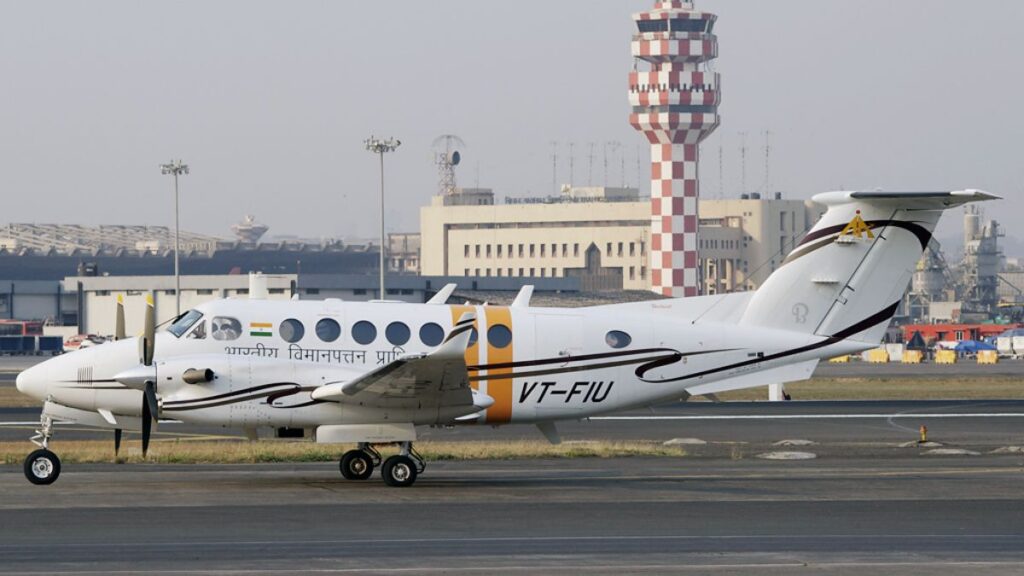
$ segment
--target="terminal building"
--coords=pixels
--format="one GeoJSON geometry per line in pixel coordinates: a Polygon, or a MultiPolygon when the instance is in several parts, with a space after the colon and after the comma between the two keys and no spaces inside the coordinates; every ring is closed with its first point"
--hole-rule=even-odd
{"type": "MultiPolygon", "coordinates": [[[[421,274],[434,276],[541,278],[579,277],[583,290],[650,290],[652,285],[650,256],[651,199],[641,197],[635,188],[564,187],[560,196],[536,198],[506,198],[504,203],[497,203],[491,189],[460,189],[433,197],[431,205],[421,208],[421,274]]],[[[751,194],[728,200],[701,199],[699,206],[699,264],[702,293],[711,294],[749,290],[759,287],[824,210],[810,202],[751,194]]]]}

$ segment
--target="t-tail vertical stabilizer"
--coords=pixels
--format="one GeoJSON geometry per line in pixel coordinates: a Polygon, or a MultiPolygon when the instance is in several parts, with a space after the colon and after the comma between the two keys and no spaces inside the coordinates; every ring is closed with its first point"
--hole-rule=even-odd
{"type": "Polygon", "coordinates": [[[826,213],[754,295],[740,323],[862,342],[869,348],[879,343],[911,278],[915,265],[929,241],[942,211],[971,202],[999,198],[977,189],[947,192],[829,192],[816,195],[813,200],[828,207],[826,213]]]}

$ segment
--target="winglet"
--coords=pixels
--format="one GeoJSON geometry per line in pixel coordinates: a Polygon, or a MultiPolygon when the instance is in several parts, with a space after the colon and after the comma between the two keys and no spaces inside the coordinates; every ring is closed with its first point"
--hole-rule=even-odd
{"type": "Polygon", "coordinates": [[[451,295],[457,287],[457,283],[448,283],[443,287],[432,297],[425,303],[430,304],[434,304],[438,305],[445,304],[451,295]]]}
{"type": "Polygon", "coordinates": [[[511,304],[511,307],[528,307],[534,290],[534,285],[523,285],[515,298],[511,304]]]}
{"type": "Polygon", "coordinates": [[[436,351],[429,355],[438,358],[450,357],[455,358],[459,358],[463,357],[468,346],[472,333],[475,328],[476,315],[473,311],[468,311],[463,313],[453,327],[444,341],[436,351]]]}

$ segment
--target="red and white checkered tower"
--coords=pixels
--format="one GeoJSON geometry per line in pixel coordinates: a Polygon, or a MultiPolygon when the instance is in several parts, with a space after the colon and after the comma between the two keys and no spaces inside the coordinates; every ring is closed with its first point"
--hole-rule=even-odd
{"type": "Polygon", "coordinates": [[[659,0],[653,10],[632,15],[638,29],[631,43],[636,65],[629,78],[629,93],[632,110],[630,121],[632,126],[643,133],[651,144],[651,175],[652,215],[650,245],[650,268],[653,291],[667,296],[681,297],[698,295],[700,280],[698,250],[698,144],[718,126],[719,74],[706,70],[706,63],[718,55],[717,37],[712,33],[717,16],[710,13],[697,11],[690,0],[659,0]]]}

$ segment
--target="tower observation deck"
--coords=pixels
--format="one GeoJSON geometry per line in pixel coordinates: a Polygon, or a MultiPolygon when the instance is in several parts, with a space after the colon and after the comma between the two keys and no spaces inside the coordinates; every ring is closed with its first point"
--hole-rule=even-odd
{"type": "Polygon", "coordinates": [[[698,167],[699,143],[718,127],[719,75],[706,69],[706,63],[718,56],[717,37],[712,33],[717,15],[696,10],[690,0],[658,1],[654,10],[633,14],[637,30],[630,44],[635,65],[629,77],[630,123],[646,137],[651,146],[651,253],[650,262],[652,291],[671,297],[696,296],[699,288],[698,227],[697,205],[699,193],[698,167]]]}

